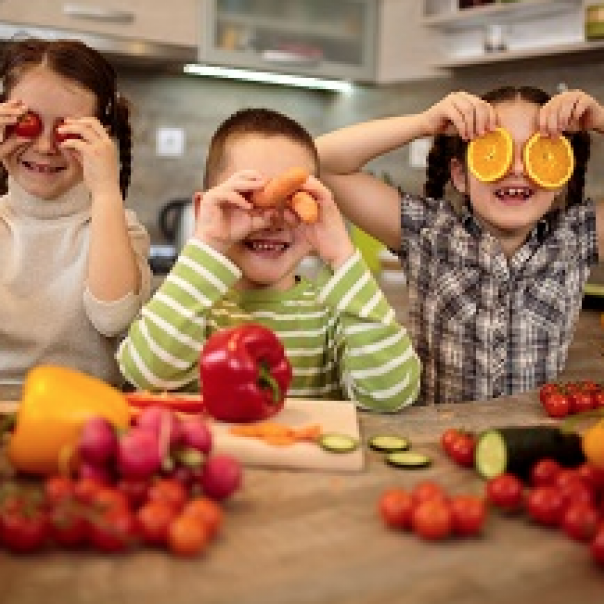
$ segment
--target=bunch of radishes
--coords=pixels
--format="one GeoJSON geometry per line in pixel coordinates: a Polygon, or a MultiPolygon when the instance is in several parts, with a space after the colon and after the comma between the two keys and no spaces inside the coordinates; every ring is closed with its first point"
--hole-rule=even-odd
{"type": "Polygon", "coordinates": [[[239,462],[231,456],[224,454],[212,454],[212,436],[207,424],[200,416],[184,420],[171,410],[156,406],[144,408],[129,430],[121,434],[117,433],[113,425],[101,416],[91,418],[83,425],[77,449],[77,473],[79,477],[91,477],[110,484],[122,480],[146,482],[159,475],[176,478],[188,488],[202,493],[215,500],[223,500],[235,492],[241,484],[242,472],[239,462]]]}

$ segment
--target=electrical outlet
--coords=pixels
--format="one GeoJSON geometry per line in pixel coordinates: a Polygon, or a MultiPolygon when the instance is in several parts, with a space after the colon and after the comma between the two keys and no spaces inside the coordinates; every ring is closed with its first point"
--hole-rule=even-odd
{"type": "Polygon", "coordinates": [[[184,155],[185,135],[183,128],[167,127],[158,127],[156,134],[156,153],[158,156],[173,157],[178,157],[184,155]]]}

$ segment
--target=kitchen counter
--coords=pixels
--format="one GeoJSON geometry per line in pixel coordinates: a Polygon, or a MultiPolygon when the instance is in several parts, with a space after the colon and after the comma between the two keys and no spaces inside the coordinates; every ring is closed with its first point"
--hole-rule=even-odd
{"type": "MultiPolygon", "coordinates": [[[[437,440],[447,426],[460,426],[476,430],[497,425],[551,423],[542,410],[535,391],[494,401],[432,407],[412,407],[396,415],[358,414],[363,441],[375,434],[396,433],[410,438],[414,450],[429,453],[435,463],[423,470],[399,470],[385,465],[381,454],[366,449],[365,470],[346,474],[245,468],[244,488],[225,505],[225,521],[222,534],[201,557],[190,560],[177,559],[164,552],[143,549],[124,555],[103,555],[93,552],[73,553],[57,550],[26,558],[0,551],[0,602],[26,604],[112,603],[232,604],[442,604],[519,604],[545,601],[549,604],[594,604],[604,601],[604,571],[592,563],[587,546],[572,541],[560,531],[538,527],[521,516],[509,517],[491,510],[482,536],[428,544],[412,534],[385,529],[376,513],[376,502],[385,488],[395,485],[411,488],[420,480],[436,480],[453,493],[483,493],[484,483],[473,471],[455,466],[441,451],[437,440]]],[[[604,330],[600,326],[600,312],[584,311],[563,379],[604,378],[604,330]]]]}

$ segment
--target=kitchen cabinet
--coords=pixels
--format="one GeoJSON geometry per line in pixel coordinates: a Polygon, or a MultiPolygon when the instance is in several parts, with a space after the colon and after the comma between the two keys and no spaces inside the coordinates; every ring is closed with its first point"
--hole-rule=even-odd
{"type": "Polygon", "coordinates": [[[438,74],[428,60],[430,48],[420,23],[423,13],[423,0],[340,0],[336,3],[322,0],[206,0],[204,4],[204,30],[201,35],[200,62],[233,67],[371,82],[389,82],[432,76],[438,74]]]}
{"type": "Polygon", "coordinates": [[[586,7],[595,2],[591,0],[533,0],[501,1],[460,9],[458,0],[425,0],[422,25],[438,33],[439,58],[434,66],[451,69],[516,60],[522,60],[604,49],[604,41],[585,41],[584,18],[586,7]]]}
{"type": "MultiPolygon", "coordinates": [[[[83,0],[79,2],[65,2],[61,0],[0,0],[0,24],[22,25],[26,28],[34,27],[86,34],[96,34],[118,38],[124,38],[162,44],[196,48],[199,42],[200,0],[177,0],[174,4],[161,0],[130,0],[126,3],[122,0],[83,0]]],[[[131,52],[136,53],[134,46],[131,52]]]]}

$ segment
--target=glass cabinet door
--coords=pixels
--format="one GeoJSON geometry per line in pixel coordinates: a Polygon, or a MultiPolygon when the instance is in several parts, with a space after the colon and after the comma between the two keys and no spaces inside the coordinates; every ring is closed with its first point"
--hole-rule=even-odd
{"type": "Polygon", "coordinates": [[[228,66],[349,79],[370,79],[374,71],[374,43],[377,3],[372,0],[210,0],[207,7],[206,46],[199,60],[228,66]]]}

